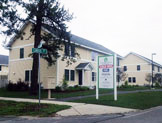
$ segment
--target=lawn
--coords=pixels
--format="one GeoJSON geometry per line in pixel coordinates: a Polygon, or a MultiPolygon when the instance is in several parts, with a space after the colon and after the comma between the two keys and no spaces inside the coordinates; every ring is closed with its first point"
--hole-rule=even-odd
{"type": "MultiPolygon", "coordinates": [[[[79,96],[94,95],[96,94],[96,90],[88,90],[84,91],[70,92],[52,92],[52,98],[58,98],[56,99],[63,98],[74,97],[79,96]]],[[[0,97],[5,97],[20,98],[25,98],[38,99],[38,96],[31,96],[30,97],[29,92],[22,92],[8,91],[4,88],[0,88],[0,97]]],[[[118,91],[128,91],[141,90],[145,90],[150,88],[147,87],[136,87],[132,88],[119,88],[118,91]]],[[[113,92],[113,90],[109,89],[100,89],[99,92],[101,94],[113,92]]],[[[47,98],[47,94],[48,94],[46,90],[42,90],[41,93],[41,98],[47,98]]]]}
{"type": "Polygon", "coordinates": [[[17,116],[38,116],[43,117],[54,116],[56,112],[66,109],[70,108],[70,106],[62,105],[46,104],[41,104],[41,106],[40,106],[36,103],[32,103],[20,102],[8,101],[4,101],[0,100],[0,116],[7,116],[5,115],[10,116],[8,115],[17,116]]]}
{"type": "Polygon", "coordinates": [[[96,101],[95,97],[86,98],[78,100],[70,101],[73,102],[86,103],[93,104],[106,105],[111,106],[115,106],[128,108],[139,109],[146,109],[157,106],[162,105],[162,92],[137,92],[139,93],[123,94],[118,95],[118,100],[116,101],[113,100],[113,95],[105,96],[100,96],[98,101],[97,99],[96,101]]]}

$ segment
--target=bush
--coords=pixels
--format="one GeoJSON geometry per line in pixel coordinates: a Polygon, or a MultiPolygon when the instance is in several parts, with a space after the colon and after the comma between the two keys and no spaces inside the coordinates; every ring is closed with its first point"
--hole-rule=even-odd
{"type": "Polygon", "coordinates": [[[28,91],[29,90],[29,86],[28,83],[26,83],[22,81],[21,80],[20,78],[17,82],[18,83],[12,83],[10,80],[9,83],[7,86],[7,90],[10,91],[28,91]]]}
{"type": "Polygon", "coordinates": [[[53,91],[57,92],[61,92],[62,90],[60,86],[56,86],[55,90],[53,91]]]}
{"type": "Polygon", "coordinates": [[[63,91],[67,89],[68,87],[68,83],[65,79],[65,78],[64,76],[63,82],[61,87],[63,91]]]}
{"type": "Polygon", "coordinates": [[[161,87],[159,83],[157,81],[155,84],[155,87],[160,88],[161,87]]]}

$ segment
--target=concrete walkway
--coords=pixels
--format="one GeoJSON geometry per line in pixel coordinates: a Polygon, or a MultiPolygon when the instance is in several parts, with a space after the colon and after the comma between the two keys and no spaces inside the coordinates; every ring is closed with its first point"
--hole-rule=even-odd
{"type": "MultiPolygon", "coordinates": [[[[65,102],[59,101],[55,101],[41,100],[41,103],[55,104],[64,105],[68,105],[72,107],[69,109],[58,112],[57,111],[57,115],[62,116],[67,116],[84,115],[97,115],[106,114],[121,113],[125,113],[130,112],[137,111],[136,109],[132,109],[116,107],[109,106],[97,105],[92,104],[78,103],[65,102]]],[[[12,98],[0,97],[0,100],[7,100],[21,102],[31,102],[38,103],[38,100],[36,99],[28,99],[16,98],[12,98]]]]}

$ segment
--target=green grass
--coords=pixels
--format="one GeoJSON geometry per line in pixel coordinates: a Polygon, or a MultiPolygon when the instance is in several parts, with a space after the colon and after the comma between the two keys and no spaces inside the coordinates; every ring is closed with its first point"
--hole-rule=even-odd
{"type": "Polygon", "coordinates": [[[41,104],[40,108],[39,105],[36,103],[32,103],[20,102],[8,101],[4,101],[0,100],[0,116],[7,116],[5,115],[10,116],[8,115],[17,116],[37,116],[44,117],[53,116],[56,112],[66,109],[70,108],[70,106],[62,105],[46,104],[41,104]]]}
{"type": "MultiPolygon", "coordinates": [[[[56,92],[52,92],[52,98],[57,98],[57,99],[61,98],[65,98],[72,97],[81,96],[94,95],[96,94],[96,90],[89,90],[85,91],[71,92],[58,92],[60,93],[56,92]]],[[[8,91],[4,88],[0,88],[0,97],[5,97],[20,98],[25,98],[38,99],[38,96],[31,96],[30,97],[29,92],[12,92],[8,91]]],[[[128,91],[141,90],[145,90],[150,88],[146,87],[135,87],[133,88],[120,88],[117,90],[122,91],[128,91]]],[[[100,89],[99,92],[101,94],[113,92],[113,90],[109,89],[100,89]]],[[[48,94],[46,90],[42,90],[41,93],[41,98],[47,98],[47,94],[48,94]]]]}
{"type": "Polygon", "coordinates": [[[86,98],[78,100],[70,101],[73,102],[86,103],[93,104],[106,105],[111,106],[115,106],[128,108],[139,109],[146,109],[157,106],[162,105],[162,92],[138,92],[140,93],[123,94],[118,95],[118,100],[116,101],[113,100],[113,95],[105,96],[100,96],[98,101],[97,99],[96,101],[95,97],[90,98],[86,98]]]}

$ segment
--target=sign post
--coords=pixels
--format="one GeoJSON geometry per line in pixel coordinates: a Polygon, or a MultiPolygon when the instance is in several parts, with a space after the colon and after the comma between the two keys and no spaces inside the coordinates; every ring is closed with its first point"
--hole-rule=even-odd
{"type": "Polygon", "coordinates": [[[38,58],[39,56],[38,61],[39,59],[38,68],[38,75],[39,89],[39,107],[40,105],[41,92],[41,88],[40,77],[40,54],[47,54],[47,49],[40,49],[41,47],[37,48],[32,48],[32,53],[38,53],[38,58]]]}
{"type": "Polygon", "coordinates": [[[98,61],[97,74],[98,72],[97,76],[96,91],[96,99],[99,99],[99,88],[108,89],[114,89],[114,100],[117,100],[117,94],[116,79],[116,54],[112,55],[104,56],[98,56],[98,61]]]}

